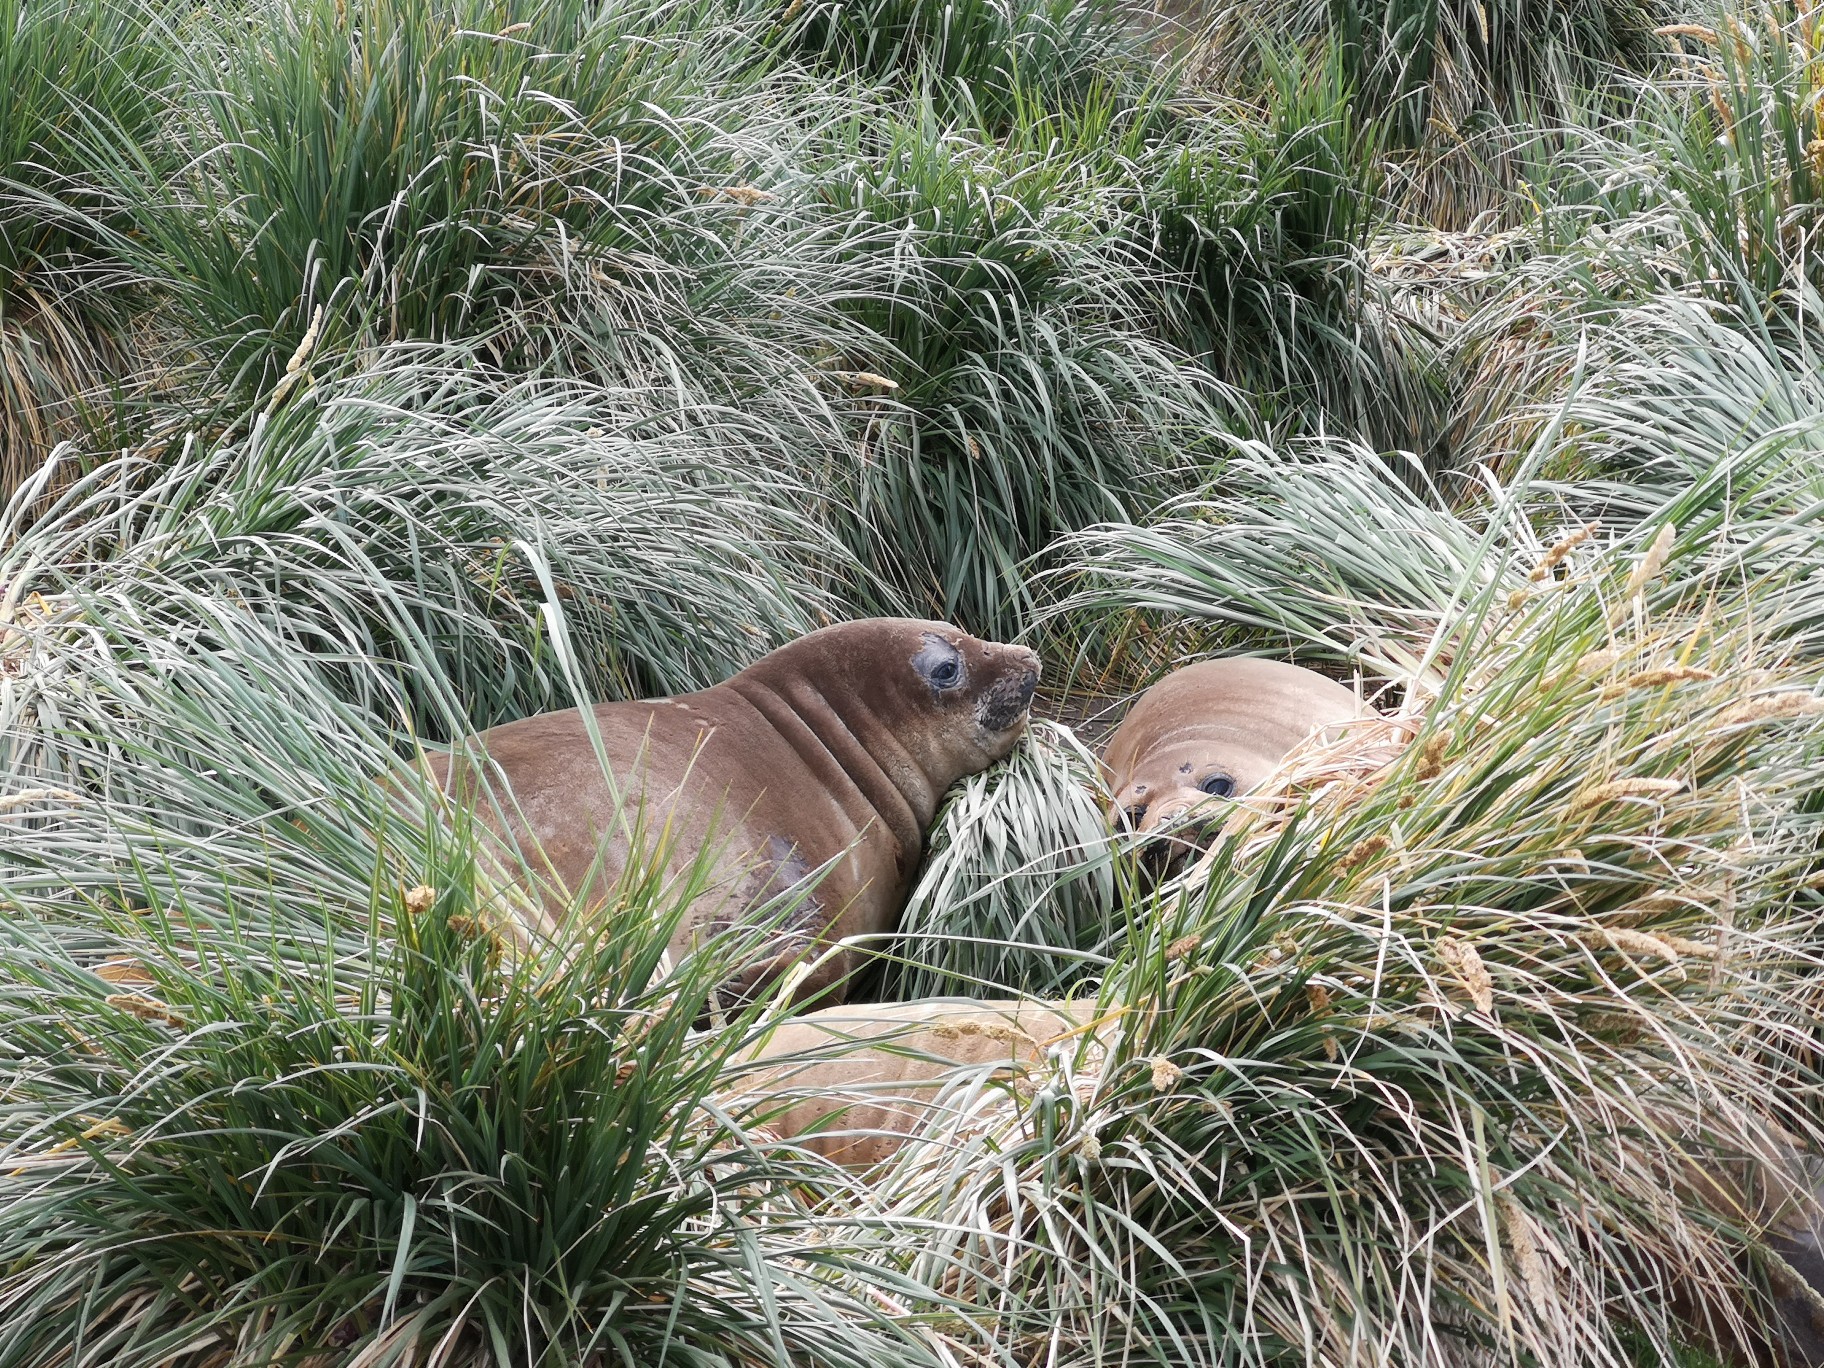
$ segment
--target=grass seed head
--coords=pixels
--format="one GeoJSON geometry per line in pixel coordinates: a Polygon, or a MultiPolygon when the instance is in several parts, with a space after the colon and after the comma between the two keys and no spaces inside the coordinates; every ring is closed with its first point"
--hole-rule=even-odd
{"type": "Polygon", "coordinates": [[[1536,583],[1547,579],[1575,548],[1591,538],[1599,528],[1599,523],[1592,521],[1562,537],[1550,547],[1528,576],[1529,581],[1536,583]]]}
{"type": "Polygon", "coordinates": [[[104,1000],[106,1004],[124,1011],[138,1018],[179,1029],[184,1029],[188,1023],[167,1004],[154,998],[134,993],[109,994],[104,1000]]]}
{"type": "Polygon", "coordinates": [[[1575,673],[1585,677],[1594,677],[1606,673],[1618,663],[1624,653],[1614,648],[1602,648],[1585,653],[1579,658],[1574,667],[1575,673]]]}
{"type": "Polygon", "coordinates": [[[1192,954],[1200,947],[1203,939],[1200,935],[1193,933],[1175,939],[1166,947],[1165,956],[1167,962],[1176,962],[1192,954]]]}
{"type": "Polygon", "coordinates": [[[1392,842],[1385,833],[1375,833],[1354,844],[1334,866],[1335,873],[1340,875],[1351,871],[1387,850],[1392,842]]]}
{"type": "Polygon", "coordinates": [[[1678,955],[1683,957],[1692,958],[1714,959],[1720,955],[1721,951],[1720,945],[1715,942],[1702,942],[1663,930],[1652,933],[1654,937],[1678,955]]]}
{"type": "Polygon", "coordinates": [[[1166,1057],[1160,1056],[1152,1060],[1150,1066],[1151,1086],[1156,1093],[1164,1093],[1174,1090],[1185,1075],[1183,1069],[1166,1057]]]}
{"type": "Polygon", "coordinates": [[[1619,611],[1644,593],[1647,587],[1659,577],[1673,548],[1677,529],[1671,522],[1665,522],[1662,526],[1640,561],[1634,568],[1625,584],[1617,609],[1619,611]]]}
{"type": "Polygon", "coordinates": [[[1471,943],[1452,935],[1444,935],[1437,940],[1437,951],[1439,959],[1448,966],[1467,991],[1476,1009],[1487,1015],[1492,1013],[1494,1005],[1493,981],[1479,953],[1471,943]]]}
{"type": "Polygon", "coordinates": [[[1653,30],[1657,35],[1670,38],[1687,37],[1693,38],[1713,48],[1720,45],[1721,39],[1715,30],[1703,25],[1692,23],[1677,23],[1657,27],[1653,30]]]}
{"type": "Polygon", "coordinates": [[[1741,701],[1726,708],[1717,715],[1716,725],[1720,727],[1748,726],[1782,719],[1815,715],[1824,711],[1824,700],[1804,690],[1782,690],[1741,701]]]}
{"type": "Polygon", "coordinates": [[[1657,959],[1673,967],[1681,979],[1684,975],[1679,949],[1660,936],[1636,929],[1615,927],[1595,927],[1583,933],[1579,938],[1594,948],[1608,948],[1618,950],[1635,959],[1657,959]]]}
{"type": "Polygon", "coordinates": [[[1413,778],[1418,782],[1424,782],[1436,777],[1441,772],[1443,756],[1450,743],[1450,737],[1447,733],[1440,731],[1435,733],[1427,740],[1420,753],[1419,759],[1415,767],[1413,778]]]}
{"type": "Polygon", "coordinates": [[[1495,1199],[1503,1237],[1514,1260],[1515,1269],[1524,1288],[1535,1296],[1543,1295],[1549,1285],[1549,1276],[1538,1242],[1533,1233],[1530,1219],[1523,1208],[1509,1196],[1501,1195],[1495,1199]]]}
{"type": "Polygon", "coordinates": [[[1715,671],[1697,666],[1673,666],[1641,670],[1621,681],[1609,684],[1602,690],[1601,697],[1606,701],[1633,691],[1688,682],[1707,682],[1716,679],[1715,671]]]}
{"type": "Polygon", "coordinates": [[[1661,799],[1668,798],[1685,790],[1685,780],[1656,777],[1629,777],[1606,782],[1579,795],[1570,806],[1573,813],[1587,811],[1611,802],[1641,798],[1661,799]]]}

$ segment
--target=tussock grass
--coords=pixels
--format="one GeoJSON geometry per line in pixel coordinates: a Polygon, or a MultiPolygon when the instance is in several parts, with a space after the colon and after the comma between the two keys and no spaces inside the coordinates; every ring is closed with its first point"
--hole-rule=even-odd
{"type": "Polygon", "coordinates": [[[1211,78],[1227,88],[1260,89],[1263,56],[1286,48],[1335,54],[1362,117],[1382,122],[1390,145],[1406,152],[1398,159],[1405,198],[1420,217],[1450,230],[1470,228],[1487,215],[1510,215],[1515,191],[1540,142],[1552,142],[1561,126],[1588,108],[1626,100],[1627,73],[1658,77],[1676,46],[1660,29],[1690,16],[1684,10],[1653,0],[1577,0],[1540,4],[1511,0],[1488,4],[1433,0],[1376,4],[1350,3],[1331,6],[1217,4],[1209,7],[1199,55],[1211,78]]]}
{"type": "Polygon", "coordinates": [[[1565,68],[1589,81],[1616,65],[1649,66],[1668,47],[1656,28],[1675,19],[1670,9],[1634,0],[1542,4],[1502,3],[1477,11],[1473,6],[1422,0],[1418,3],[1378,6],[1354,4],[1323,12],[1286,7],[1248,15],[1239,10],[1219,10],[1213,32],[1232,38],[1228,45],[1214,44],[1222,60],[1241,66],[1252,53],[1247,41],[1263,32],[1308,43],[1336,43],[1348,59],[1351,77],[1366,106],[1395,114],[1394,127],[1416,146],[1430,125],[1457,131],[1479,114],[1530,115],[1545,123],[1550,113],[1528,107],[1528,100],[1550,99],[1565,68]]]}
{"type": "Polygon", "coordinates": [[[1059,996],[1082,979],[1100,974],[1125,927],[1118,924],[1118,869],[1097,762],[1065,727],[1038,722],[1021,748],[1003,764],[963,782],[944,805],[932,832],[931,849],[906,908],[886,979],[888,997],[901,1000],[947,996],[1059,996]]]}
{"type": "Polygon", "coordinates": [[[170,159],[157,149],[164,88],[173,55],[157,9],[131,0],[75,0],[47,5],[11,0],[0,8],[0,252],[0,497],[10,492],[58,441],[78,433],[84,399],[130,379],[135,364],[129,296],[142,282],[109,248],[127,218],[125,207],[111,195],[97,167],[113,145],[144,146],[153,166],[168,171],[170,159]]]}
{"type": "Polygon", "coordinates": [[[1637,291],[1668,290],[1697,293],[1727,303],[1745,315],[1779,315],[1800,304],[1800,286],[1818,283],[1810,245],[1817,180],[1817,92],[1824,79],[1815,26],[1804,11],[1782,3],[1730,6],[1705,21],[1672,26],[1683,54],[1657,81],[1632,88],[1630,105],[1618,118],[1580,117],[1576,135],[1542,178],[1554,183],[1546,208],[1553,234],[1579,242],[1637,291]]]}
{"type": "Polygon", "coordinates": [[[832,211],[874,228],[856,237],[861,261],[888,268],[873,290],[848,297],[842,307],[878,340],[878,352],[858,358],[883,392],[877,416],[861,431],[854,496],[880,542],[890,546],[907,587],[956,620],[984,632],[1014,630],[1029,607],[1021,565],[1060,533],[1156,500],[1223,416],[1224,389],[1179,351],[1150,332],[1142,303],[1154,268],[1122,228],[1122,184],[1084,154],[1104,118],[1039,120],[1002,145],[943,128],[926,106],[917,121],[857,127],[832,211]]]}
{"type": "Polygon", "coordinates": [[[692,3],[634,9],[546,3],[517,23],[496,5],[376,0],[352,8],[325,2],[200,17],[188,34],[187,93],[177,110],[186,176],[167,188],[151,180],[153,168],[123,157],[110,171],[141,207],[133,240],[146,270],[165,280],[187,329],[225,382],[246,394],[269,385],[322,308],[322,345],[462,338],[485,344],[484,357],[528,367],[562,349],[575,371],[605,364],[637,370],[663,361],[690,334],[690,297],[732,266],[730,238],[764,192],[767,136],[742,124],[767,106],[751,93],[761,68],[751,40],[692,3]]]}
{"type": "Polygon", "coordinates": [[[1382,122],[1361,115],[1343,63],[1334,51],[1313,56],[1271,50],[1256,56],[1265,90],[1264,111],[1233,99],[1141,151],[1138,230],[1161,266],[1157,292],[1166,332],[1254,398],[1255,412],[1280,432],[1330,429],[1354,433],[1369,444],[1425,451],[1435,441],[1441,395],[1428,367],[1437,342],[1420,319],[1396,307],[1366,270],[1366,246],[1390,213],[1382,122]]]}
{"type": "Polygon", "coordinates": [[[1146,82],[1152,65],[1144,49],[1145,21],[1109,0],[969,0],[963,4],[936,4],[929,0],[810,0],[781,13],[776,43],[821,65],[930,95],[945,110],[997,131],[1031,107],[1061,110],[1093,97],[1101,88],[1146,82]]]}
{"type": "MultiPolygon", "coordinates": [[[[1259,443],[1237,444],[1218,485],[1205,495],[1165,507],[1150,525],[1093,528],[1071,541],[1079,560],[1057,577],[1075,590],[1050,611],[1073,625],[1120,622],[1117,613],[1138,610],[1177,621],[1205,619],[1230,624],[1340,662],[1361,663],[1405,680],[1425,671],[1448,607],[1506,575],[1517,590],[1524,572],[1504,564],[1492,534],[1451,512],[1415,463],[1402,467],[1359,448],[1279,452],[1259,443]]],[[[1473,631],[1474,623],[1458,621],[1451,626],[1473,631]]]]}
{"type": "Polygon", "coordinates": [[[180,902],[50,923],[10,920],[1,952],[9,988],[0,998],[13,1070],[0,1123],[0,1200],[10,1215],[0,1363],[257,1363],[303,1354],[303,1361],[570,1362],[683,1354],[697,1362],[936,1363],[935,1354],[875,1296],[896,1278],[814,1232],[790,1162],[756,1153],[703,1104],[739,1034],[684,1048],[689,1026],[719,972],[712,954],[671,975],[661,968],[670,905],[635,894],[656,915],[624,918],[557,961],[517,961],[503,951],[457,845],[418,868],[433,882],[402,892],[380,886],[351,954],[326,937],[274,939],[275,918],[250,901],[226,924],[180,902]]]}
{"type": "MultiPolygon", "coordinates": [[[[549,633],[553,593],[576,634],[580,680],[596,692],[634,694],[701,688],[830,617],[864,576],[826,529],[803,511],[811,499],[782,451],[771,471],[750,464],[772,430],[709,406],[673,409],[670,396],[496,378],[497,394],[464,358],[402,353],[253,417],[245,436],[166,438],[97,467],[39,514],[28,490],[14,506],[8,585],[64,600],[75,623],[131,611],[136,632],[154,623],[203,649],[211,639],[195,615],[242,614],[309,653],[352,699],[385,715],[396,685],[425,735],[444,735],[550,707],[569,693],[549,633]]],[[[55,669],[60,653],[45,641],[46,665],[55,669]]]]}

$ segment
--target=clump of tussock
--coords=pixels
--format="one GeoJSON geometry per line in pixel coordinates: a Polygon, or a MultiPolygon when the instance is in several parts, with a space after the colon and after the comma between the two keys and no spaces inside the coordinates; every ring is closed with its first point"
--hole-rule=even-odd
{"type": "Polygon", "coordinates": [[[9,1215],[0,1285],[0,1364],[253,1364],[302,1351],[318,1363],[429,1356],[451,1365],[690,1352],[711,1361],[784,1360],[833,1365],[939,1362],[925,1331],[894,1313],[906,1280],[870,1261],[866,1232],[847,1243],[808,1200],[819,1169],[753,1150],[706,1099],[741,1032],[704,1040],[689,1031],[723,965],[713,951],[667,970],[664,935],[682,904],[630,887],[624,915],[553,955],[503,957],[475,914],[486,911],[459,842],[434,852],[409,895],[377,883],[366,919],[339,947],[325,934],[272,939],[273,919],[250,901],[228,922],[180,902],[59,917],[10,916],[0,953],[0,1011],[13,1057],[0,1129],[0,1189],[9,1215]],[[125,957],[136,969],[129,987],[116,971],[125,957]]]}
{"type": "MultiPolygon", "coordinates": [[[[772,87],[757,35],[711,3],[594,9],[572,0],[540,5],[512,24],[487,3],[368,0],[350,7],[328,1],[195,18],[186,27],[173,136],[183,174],[162,180],[125,148],[100,169],[135,216],[114,247],[166,290],[173,325],[207,369],[209,391],[243,399],[267,389],[321,307],[324,349],[415,341],[466,342],[491,364],[647,382],[669,374],[743,374],[767,351],[770,312],[800,319],[787,282],[772,276],[764,302],[749,295],[754,263],[793,251],[775,231],[780,198],[768,187],[802,136],[782,102],[818,98],[802,80],[772,87]]],[[[790,371],[772,359],[767,383],[781,385],[790,371]]]]}
{"type": "Polygon", "coordinates": [[[866,0],[862,3],[809,0],[785,7],[770,43],[811,63],[928,96],[946,113],[998,131],[1033,107],[1062,111],[1095,98],[1104,89],[1146,83],[1154,65],[1146,49],[1147,23],[1115,0],[969,0],[962,4],[915,0],[866,0]]]}
{"type": "MultiPolygon", "coordinates": [[[[44,508],[25,490],[9,514],[14,539],[0,572],[12,595],[57,597],[102,640],[127,611],[163,628],[166,650],[209,649],[208,616],[240,614],[295,645],[350,698],[384,715],[398,689],[420,734],[439,737],[552,706],[576,685],[602,695],[658,693],[710,685],[779,643],[832,619],[864,577],[830,532],[801,510],[810,499],[787,460],[758,472],[748,462],[777,432],[710,406],[681,408],[664,392],[604,392],[562,382],[515,382],[434,353],[387,357],[365,370],[304,389],[273,412],[257,411],[246,434],[156,441],[93,468],[44,508]],[[552,626],[559,612],[575,635],[575,656],[566,663],[552,626]]],[[[45,638],[33,674],[56,674],[74,658],[45,638]]]]}
{"type": "Polygon", "coordinates": [[[1067,728],[1040,722],[1010,759],[959,784],[940,812],[932,833],[931,848],[901,920],[885,979],[887,996],[902,1000],[952,995],[998,997],[1013,994],[1056,996],[1080,979],[1100,971],[1122,931],[1117,905],[1117,863],[1096,760],[1067,728]]]}
{"type": "Polygon", "coordinates": [[[156,137],[165,117],[165,85],[174,57],[169,31],[156,7],[133,0],[62,0],[44,5],[11,0],[0,8],[0,499],[4,499],[61,441],[82,435],[85,405],[114,386],[129,385],[138,363],[133,306],[144,299],[143,281],[111,248],[128,217],[97,166],[113,147],[143,148],[156,169],[169,169],[156,137]]]}
{"type": "Polygon", "coordinates": [[[1122,214],[1127,182],[1103,169],[1082,142],[1099,125],[1093,120],[1036,118],[1000,143],[939,125],[927,106],[908,117],[855,126],[842,163],[824,182],[829,212],[850,223],[844,266],[872,283],[842,298],[840,309],[859,328],[844,369],[888,380],[859,435],[857,458],[846,483],[865,524],[863,558],[883,564],[903,594],[982,634],[1015,632],[1031,611],[1028,562],[1044,558],[1057,536],[1107,517],[1130,515],[1173,490],[1224,424],[1230,393],[1152,326],[1150,296],[1155,267],[1122,214]]]}
{"type": "Polygon", "coordinates": [[[1231,98],[1156,134],[1133,154],[1136,206],[1132,231],[1157,262],[1158,327],[1249,397],[1256,423],[1279,434],[1347,433],[1370,445],[1435,453],[1445,422],[1445,391],[1438,372],[1438,330],[1379,281],[1367,249],[1390,215],[1380,122],[1363,117],[1335,53],[1322,58],[1275,54],[1262,65],[1266,90],[1259,103],[1231,98]]]}
{"type": "Polygon", "coordinates": [[[1594,108],[1621,104],[1624,73],[1659,77],[1675,49],[1661,27],[1682,15],[1656,0],[1602,0],[1541,6],[1520,3],[1468,4],[1445,0],[1414,5],[1368,6],[1353,2],[1329,7],[1215,5],[1208,10],[1197,54],[1202,80],[1239,94],[1260,91],[1263,71],[1275,54],[1288,50],[1335,55],[1361,118],[1381,123],[1397,160],[1409,212],[1440,228],[1459,231],[1492,214],[1513,213],[1517,187],[1557,128],[1594,108]]]}

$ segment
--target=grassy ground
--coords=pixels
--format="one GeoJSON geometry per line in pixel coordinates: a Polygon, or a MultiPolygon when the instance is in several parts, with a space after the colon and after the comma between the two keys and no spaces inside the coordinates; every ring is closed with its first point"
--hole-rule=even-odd
{"type": "Polygon", "coordinates": [[[1736,1161],[1820,1144],[1824,392],[1816,231],[1824,176],[1824,19],[1790,2],[1207,4],[1167,15],[1102,0],[286,0],[0,0],[0,1368],[634,1364],[1692,1364],[1768,1355],[1779,1169],[1745,1184],[1736,1161]],[[918,1148],[868,1185],[768,1136],[738,1104],[739,1055],[772,1006],[695,1033],[726,946],[674,968],[658,955],[691,889],[631,871],[613,925],[565,947],[525,946],[469,832],[393,778],[412,749],[549,707],[704,686],[819,623],[877,612],[935,615],[1042,650],[1052,725],[952,796],[876,992],[1093,994],[1114,1023],[1100,1051],[1059,1050],[1000,1130],[918,1148]],[[1360,681],[1399,727],[1314,758],[1182,883],[1151,890],[1103,824],[1091,750],[1112,704],[1194,653],[1263,651],[1360,681]]]}

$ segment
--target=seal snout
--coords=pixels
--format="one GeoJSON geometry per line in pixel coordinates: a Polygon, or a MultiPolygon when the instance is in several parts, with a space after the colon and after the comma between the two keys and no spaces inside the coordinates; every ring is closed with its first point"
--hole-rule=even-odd
{"type": "Polygon", "coordinates": [[[1018,697],[1022,706],[1029,706],[1036,692],[1041,675],[1041,661],[1036,652],[1024,647],[1011,647],[1007,650],[1017,671],[1018,697]]]}
{"type": "Polygon", "coordinates": [[[1018,692],[1021,703],[1029,706],[1035,694],[1039,678],[1039,669],[1035,666],[1026,671],[1020,678],[1018,692]]]}
{"type": "Polygon", "coordinates": [[[1025,722],[1040,679],[1041,665],[1036,653],[1027,648],[1018,646],[998,646],[987,655],[987,661],[995,677],[992,683],[982,690],[977,717],[982,728],[993,735],[1017,729],[1025,722]]]}
{"type": "Polygon", "coordinates": [[[1000,649],[1008,659],[1009,668],[1015,672],[1020,684],[1022,698],[1029,703],[1035,693],[1041,676],[1042,667],[1040,658],[1034,650],[1019,646],[1007,646],[1000,649]]]}
{"type": "Polygon", "coordinates": [[[1140,852],[1140,865],[1150,878],[1161,881],[1174,876],[1188,866],[1192,860],[1206,852],[1213,839],[1213,833],[1205,827],[1154,834],[1140,852]]]}
{"type": "Polygon", "coordinates": [[[1169,877],[1210,846],[1219,836],[1230,809],[1227,803],[1190,789],[1166,794],[1149,801],[1144,787],[1137,792],[1130,790],[1117,797],[1111,815],[1116,829],[1140,840],[1139,856],[1142,868],[1155,880],[1169,877]]]}
{"type": "Polygon", "coordinates": [[[1208,819],[1228,809],[1221,801],[1190,788],[1175,789],[1159,796],[1150,796],[1144,785],[1125,791],[1115,799],[1110,816],[1117,827],[1137,835],[1146,835],[1181,828],[1193,817],[1208,819]]]}

